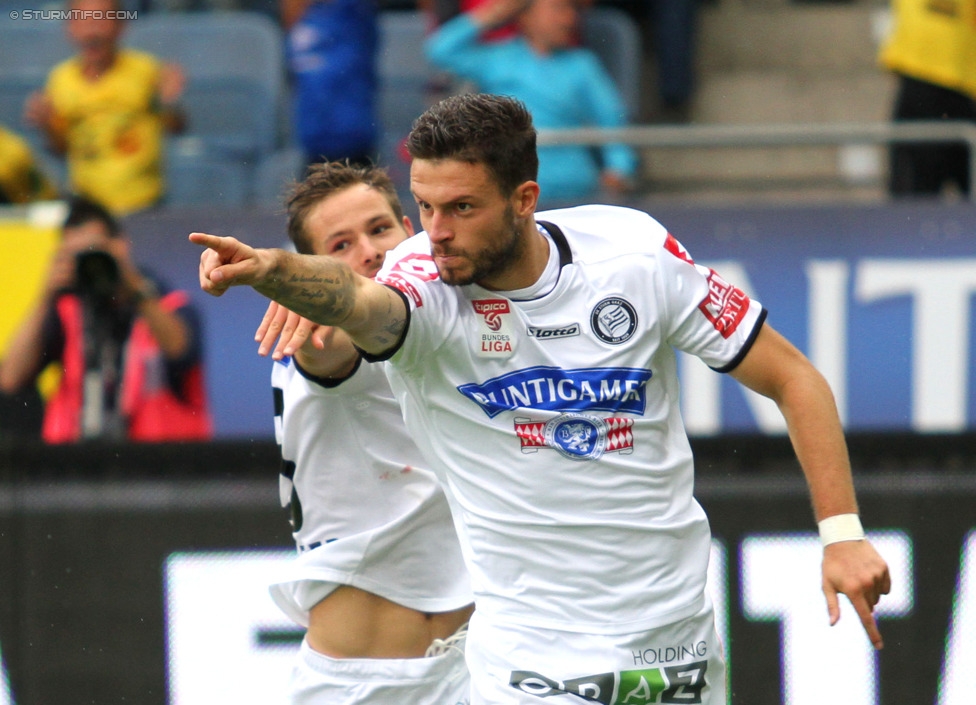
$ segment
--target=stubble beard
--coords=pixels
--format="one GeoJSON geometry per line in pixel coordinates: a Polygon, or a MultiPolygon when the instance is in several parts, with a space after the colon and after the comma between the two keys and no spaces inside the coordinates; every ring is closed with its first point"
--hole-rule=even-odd
{"type": "Polygon", "coordinates": [[[509,234],[507,238],[492,242],[475,253],[468,256],[472,266],[469,273],[446,271],[439,271],[439,276],[444,283],[453,286],[463,286],[492,279],[519,261],[524,248],[524,241],[518,228],[512,207],[508,205],[504,214],[504,222],[500,230],[509,234]]]}

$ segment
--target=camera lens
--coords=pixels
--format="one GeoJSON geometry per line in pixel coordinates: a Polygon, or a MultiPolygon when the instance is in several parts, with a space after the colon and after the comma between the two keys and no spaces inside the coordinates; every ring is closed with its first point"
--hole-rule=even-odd
{"type": "Polygon", "coordinates": [[[77,282],[81,292],[100,300],[108,300],[115,294],[119,281],[119,271],[117,263],[112,256],[103,251],[91,251],[78,254],[76,260],[77,282]]]}

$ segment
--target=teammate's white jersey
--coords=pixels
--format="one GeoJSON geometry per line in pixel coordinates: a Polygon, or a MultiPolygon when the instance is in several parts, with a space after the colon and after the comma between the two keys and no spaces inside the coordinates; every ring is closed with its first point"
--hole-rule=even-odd
{"type": "Polygon", "coordinates": [[[610,634],[630,633],[687,618],[702,608],[710,539],[707,518],[693,496],[693,459],[680,415],[675,348],[695,354],[717,370],[730,370],[749,348],[765,316],[762,307],[708,268],[697,266],[665,228],[643,212],[607,206],[588,206],[537,214],[539,223],[552,222],[551,267],[559,274],[552,290],[531,300],[515,300],[475,285],[451,287],[439,280],[426,236],[420,233],[389,253],[377,280],[401,290],[411,307],[408,331],[387,369],[410,430],[446,486],[472,576],[478,609],[486,620],[571,631],[610,634]]]}
{"type": "Polygon", "coordinates": [[[410,608],[427,612],[449,611],[471,604],[473,597],[445,496],[404,426],[401,414],[381,366],[363,363],[342,383],[306,376],[290,357],[273,365],[272,380],[275,397],[275,428],[283,459],[280,486],[282,506],[291,506],[293,534],[300,554],[295,562],[271,587],[273,599],[293,620],[307,627],[307,610],[341,584],[358,587],[410,608]]]}

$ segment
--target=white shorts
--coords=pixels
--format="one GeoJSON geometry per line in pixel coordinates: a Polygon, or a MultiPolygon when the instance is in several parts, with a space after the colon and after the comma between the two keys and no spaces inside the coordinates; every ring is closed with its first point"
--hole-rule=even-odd
{"type": "Polygon", "coordinates": [[[335,659],[316,652],[303,641],[290,683],[290,703],[296,705],[469,705],[470,683],[465,663],[462,642],[436,656],[406,659],[335,659]]]}
{"type": "Polygon", "coordinates": [[[470,622],[466,651],[471,680],[471,705],[551,705],[593,702],[609,705],[645,705],[664,702],[709,705],[726,705],[726,673],[724,651],[716,632],[711,602],[707,600],[703,609],[691,617],[673,624],[633,634],[597,635],[487,623],[485,616],[476,610],[470,622]]]}

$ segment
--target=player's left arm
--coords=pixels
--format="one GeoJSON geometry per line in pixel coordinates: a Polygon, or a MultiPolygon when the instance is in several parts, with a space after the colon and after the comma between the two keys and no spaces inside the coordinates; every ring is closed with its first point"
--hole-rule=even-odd
{"type": "MultiPolygon", "coordinates": [[[[858,510],[845,438],[833,395],[826,380],[804,355],[768,324],[764,323],[751,348],[739,365],[729,373],[741,384],[775,401],[786,421],[790,439],[809,486],[816,521],[843,514],[857,514],[858,510]]],[[[833,543],[825,547],[822,567],[823,589],[832,626],[839,618],[838,593],[846,594],[857,612],[869,637],[876,648],[882,648],[883,643],[873,616],[873,609],[882,595],[890,591],[890,578],[886,563],[866,539],[833,543]]]]}

